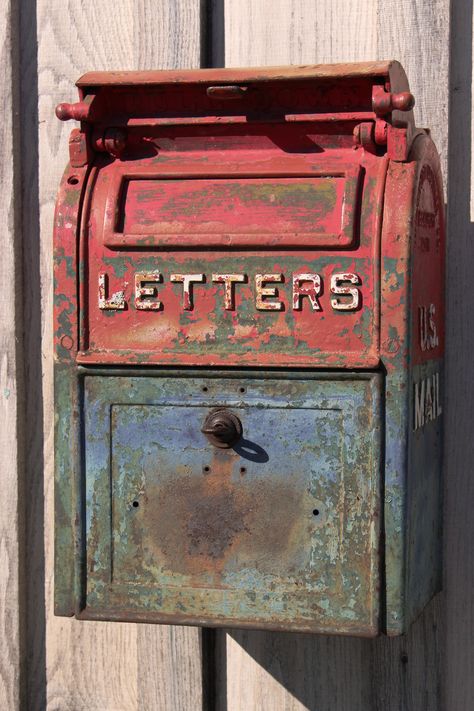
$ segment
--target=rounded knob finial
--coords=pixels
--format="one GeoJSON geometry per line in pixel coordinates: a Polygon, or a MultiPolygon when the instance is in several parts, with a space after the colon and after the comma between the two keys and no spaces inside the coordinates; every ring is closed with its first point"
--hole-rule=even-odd
{"type": "Polygon", "coordinates": [[[233,413],[225,409],[219,409],[210,413],[206,418],[203,426],[201,430],[213,445],[220,448],[231,448],[241,439],[243,430],[240,419],[233,413]]]}

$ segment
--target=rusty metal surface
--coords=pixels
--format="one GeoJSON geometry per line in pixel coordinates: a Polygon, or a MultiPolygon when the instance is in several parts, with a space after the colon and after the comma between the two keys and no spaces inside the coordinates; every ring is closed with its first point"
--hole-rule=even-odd
{"type": "Polygon", "coordinates": [[[351,634],[402,633],[440,586],[441,449],[444,331],[444,227],[439,162],[429,135],[415,128],[408,82],[398,62],[309,67],[90,74],[80,79],[79,103],[58,106],[58,118],[82,121],[71,134],[69,163],[60,188],[55,219],[56,495],[56,612],[93,618],[150,620],[312,630],[351,634]],[[241,420],[245,442],[249,426],[258,434],[256,456],[265,452],[269,460],[243,463],[238,447],[214,448],[202,431],[206,419],[217,407],[227,407],[241,420]],[[330,526],[306,517],[312,487],[321,489],[330,526]],[[383,491],[383,538],[377,536],[379,491],[383,491]],[[354,419],[351,406],[366,414],[354,419]]]}
{"type": "Polygon", "coordinates": [[[86,87],[115,85],[138,86],[142,84],[149,85],[160,83],[168,84],[181,83],[262,82],[275,81],[279,82],[290,79],[321,79],[356,78],[361,76],[376,77],[386,77],[405,85],[393,90],[401,91],[408,86],[404,72],[400,64],[396,60],[388,61],[349,63],[242,68],[197,69],[185,70],[90,72],[82,76],[75,84],[79,87],[86,87]]]}
{"type": "Polygon", "coordinates": [[[185,621],[204,619],[211,623],[253,621],[255,625],[291,625],[296,629],[372,635],[378,633],[378,596],[380,497],[380,376],[359,375],[345,378],[306,376],[290,380],[261,379],[259,372],[254,378],[140,377],[85,376],[84,391],[87,566],[86,608],[128,612],[131,618],[136,610],[178,615],[185,621]],[[227,407],[239,416],[245,433],[231,449],[215,448],[200,430],[207,415],[214,407],[227,407]]]}
{"type": "MultiPolygon", "coordinates": [[[[216,408],[206,415],[201,431],[207,438],[210,443],[219,448],[229,448],[233,447],[242,439],[243,429],[241,421],[237,414],[226,408],[216,408]]],[[[271,431],[269,434],[271,439],[271,431]]]]}
{"type": "Polygon", "coordinates": [[[442,520],[442,395],[444,336],[444,285],[445,231],[441,176],[437,152],[429,136],[419,136],[415,141],[408,164],[393,163],[388,170],[382,234],[381,329],[382,358],[387,371],[386,387],[385,502],[384,520],[387,539],[385,572],[387,583],[387,633],[401,634],[429,600],[441,588],[442,558],[441,524],[442,520]],[[420,427],[416,426],[417,388],[429,377],[437,374],[440,391],[424,401],[423,410],[427,421],[420,427]],[[434,310],[433,326],[429,325],[427,335],[433,338],[428,349],[424,332],[424,309],[434,310]]]}
{"type": "MultiPolygon", "coordinates": [[[[192,157],[186,152],[164,150],[155,158],[135,161],[132,169],[111,163],[101,168],[91,195],[90,219],[83,239],[88,241],[89,265],[86,284],[88,329],[80,349],[80,362],[171,363],[227,365],[272,363],[284,366],[311,363],[328,367],[376,365],[378,361],[378,310],[375,283],[378,266],[378,240],[371,239],[379,227],[386,162],[353,150],[352,140],[347,150],[326,149],[323,160],[318,153],[303,157],[299,136],[293,136],[295,152],[289,159],[279,148],[269,145],[265,157],[241,135],[237,152],[235,136],[224,135],[215,151],[216,139],[202,138],[202,150],[209,149],[211,165],[205,170],[217,176],[213,181],[203,178],[202,156],[192,157]],[[237,274],[233,309],[225,308],[222,288],[212,275],[237,274]],[[156,274],[150,281],[142,283],[152,289],[151,298],[135,297],[136,274],[156,274]],[[194,281],[192,304],[189,308],[188,290],[174,286],[174,273],[188,274],[194,281]],[[273,275],[274,298],[268,298],[266,307],[259,298],[262,275],[273,275]],[[347,296],[334,301],[333,276],[355,274],[342,282],[347,296]],[[294,309],[294,279],[300,277],[299,293],[318,296],[317,304],[305,299],[294,309]],[[108,295],[122,294],[120,304],[100,302],[104,278],[108,280],[108,295]],[[347,294],[353,278],[362,297],[355,303],[347,294]],[[226,176],[245,175],[252,171],[263,176],[257,179],[242,177],[229,180],[226,176]],[[316,294],[313,281],[300,279],[308,273],[321,282],[316,294]],[[294,173],[295,178],[277,179],[265,176],[294,173]],[[122,204],[123,216],[108,207],[122,204]]],[[[260,136],[257,145],[268,138],[260,136]]],[[[293,131],[286,131],[288,141],[293,131]]]]}

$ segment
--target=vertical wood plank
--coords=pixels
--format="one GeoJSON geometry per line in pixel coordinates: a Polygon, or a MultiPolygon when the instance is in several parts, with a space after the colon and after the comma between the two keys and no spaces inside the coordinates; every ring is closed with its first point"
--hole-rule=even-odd
{"type": "Polygon", "coordinates": [[[381,637],[373,642],[371,650],[372,663],[371,670],[373,711],[448,711],[443,702],[444,670],[443,666],[444,612],[443,595],[438,595],[427,607],[405,636],[391,639],[381,637]]]}
{"type": "MultiPolygon", "coordinates": [[[[448,110],[449,92],[449,0],[436,0],[428,4],[421,0],[386,0],[380,3],[377,21],[377,58],[397,58],[404,67],[416,100],[415,115],[417,125],[429,127],[440,154],[445,188],[447,177],[448,110]]],[[[373,688],[374,708],[378,711],[415,711],[444,709],[442,693],[443,679],[444,601],[442,593],[430,604],[405,637],[392,640],[381,638],[373,644],[373,688]]]]}
{"type": "Polygon", "coordinates": [[[203,707],[202,662],[197,630],[178,626],[164,626],[157,635],[156,626],[150,625],[139,626],[138,665],[138,710],[152,709],[170,711],[198,711],[203,707]]]}
{"type": "Polygon", "coordinates": [[[401,62],[407,74],[416,102],[414,111],[417,125],[421,127],[429,127],[442,161],[443,176],[446,184],[447,174],[449,80],[450,0],[433,0],[427,3],[422,0],[380,0],[379,10],[377,14],[377,59],[396,59],[401,62]]]}
{"type": "Polygon", "coordinates": [[[19,222],[19,198],[17,172],[19,155],[16,135],[18,122],[18,97],[14,89],[18,78],[14,47],[17,28],[17,19],[14,2],[5,2],[0,17],[0,95],[2,99],[2,114],[0,128],[0,220],[2,227],[0,236],[0,466],[2,485],[2,505],[0,511],[0,708],[14,711],[20,707],[20,588],[19,584],[20,564],[20,530],[18,484],[21,474],[21,467],[18,420],[21,411],[19,385],[21,366],[17,352],[17,339],[21,334],[21,322],[16,319],[20,312],[15,306],[20,290],[18,263],[21,245],[18,232],[19,222]]]}
{"type": "Polygon", "coordinates": [[[23,283],[29,287],[23,300],[23,345],[25,385],[25,415],[23,424],[25,460],[24,467],[25,560],[25,601],[26,705],[34,709],[46,708],[45,589],[44,508],[44,473],[43,374],[43,338],[41,254],[39,222],[38,127],[38,69],[37,44],[36,0],[23,0],[20,6],[20,34],[19,39],[20,65],[21,141],[21,184],[23,259],[23,283]]]}
{"type": "MultiPolygon", "coordinates": [[[[225,644],[227,660],[220,678],[227,688],[225,696],[228,711],[241,711],[249,709],[302,709],[354,711],[424,711],[444,708],[442,699],[444,619],[444,598],[440,595],[428,607],[406,637],[394,640],[382,638],[373,642],[320,637],[309,638],[298,635],[280,635],[237,631],[228,635],[225,644]]],[[[247,0],[237,3],[227,0],[225,7],[225,30],[226,66],[351,61],[396,58],[404,65],[417,101],[416,114],[419,125],[429,125],[442,157],[446,179],[448,108],[449,1],[396,0],[348,3],[335,1],[322,2],[281,0],[256,3],[247,0]]],[[[445,708],[469,708],[469,704],[445,708]]]]}
{"type": "Polygon", "coordinates": [[[319,711],[369,711],[371,707],[371,683],[369,671],[370,640],[286,633],[273,633],[241,631],[233,631],[227,635],[226,645],[227,669],[226,711],[273,711],[277,709],[287,711],[304,711],[308,709],[319,711]]]}
{"type": "Polygon", "coordinates": [[[377,0],[356,0],[349,2],[341,0],[261,0],[255,3],[251,0],[225,0],[225,66],[247,66],[354,61],[373,58],[376,52],[376,22],[377,0]]]}
{"type": "MultiPolygon", "coordinates": [[[[312,709],[319,711],[368,711],[371,707],[370,656],[371,644],[368,640],[306,635],[232,631],[226,638],[226,668],[219,678],[227,684],[226,703],[227,711],[271,711],[278,709],[293,711],[312,709]]],[[[238,3],[227,0],[225,7],[225,36],[226,66],[316,63],[373,59],[377,53],[376,20],[377,0],[359,0],[349,3],[337,0],[263,0],[258,3],[242,0],[238,3]]]]}
{"type": "MultiPolygon", "coordinates": [[[[47,708],[51,710],[125,711],[139,709],[156,709],[160,711],[195,710],[201,707],[200,639],[198,630],[145,625],[77,621],[54,617],[52,613],[53,530],[52,423],[53,402],[52,385],[52,324],[52,221],[55,198],[60,176],[68,159],[67,138],[72,126],[61,124],[54,116],[54,107],[58,102],[76,100],[75,80],[87,70],[166,68],[176,66],[200,66],[200,0],[169,0],[163,1],[103,0],[97,4],[76,0],[37,0],[39,117],[39,194],[40,208],[43,363],[36,363],[36,379],[43,379],[45,499],[44,539],[46,566],[46,644],[47,708]]],[[[35,658],[31,659],[30,673],[42,674],[39,645],[41,630],[30,629],[30,639],[35,641],[35,658]]],[[[33,678],[28,708],[42,710],[41,695],[33,678]]],[[[31,486],[32,494],[41,492],[42,467],[36,467],[31,486]]],[[[41,518],[42,496],[35,510],[37,519],[41,518]]],[[[32,613],[30,619],[32,629],[35,624],[32,613]]]]}
{"type": "Polygon", "coordinates": [[[448,190],[448,294],[446,391],[448,395],[445,448],[446,492],[446,545],[445,549],[446,573],[446,711],[461,711],[474,708],[474,558],[473,551],[474,529],[473,503],[474,499],[474,448],[473,425],[474,401],[473,359],[474,347],[474,306],[470,287],[474,262],[474,216],[473,188],[470,180],[473,173],[473,151],[471,131],[473,116],[473,0],[452,3],[451,56],[451,88],[448,190]]]}

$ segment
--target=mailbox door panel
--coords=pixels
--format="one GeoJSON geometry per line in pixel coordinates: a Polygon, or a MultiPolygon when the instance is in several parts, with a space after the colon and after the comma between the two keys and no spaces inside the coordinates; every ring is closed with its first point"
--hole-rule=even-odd
{"type": "Polygon", "coordinates": [[[267,379],[86,376],[84,384],[86,565],[87,575],[84,616],[263,627],[375,635],[378,631],[379,600],[380,386],[378,375],[361,375],[347,378],[267,379]],[[240,418],[244,437],[231,449],[219,449],[210,444],[201,430],[206,416],[217,407],[226,407],[240,418]]]}

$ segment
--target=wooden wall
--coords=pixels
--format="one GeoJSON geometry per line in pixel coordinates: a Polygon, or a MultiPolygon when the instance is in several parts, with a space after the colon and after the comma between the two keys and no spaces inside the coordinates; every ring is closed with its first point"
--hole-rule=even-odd
{"type": "Polygon", "coordinates": [[[0,707],[8,709],[17,709],[20,701],[20,580],[19,566],[21,543],[19,539],[19,484],[23,470],[20,451],[21,426],[18,420],[21,407],[21,354],[17,345],[16,337],[21,328],[16,322],[21,320],[21,309],[15,307],[17,288],[17,281],[21,267],[21,255],[15,237],[19,230],[20,203],[19,195],[18,135],[15,129],[15,117],[18,100],[15,89],[17,81],[17,64],[14,52],[15,41],[14,36],[18,28],[18,17],[12,2],[8,0],[4,5],[4,13],[0,14],[0,92],[3,110],[0,122],[0,223],[2,227],[0,234],[0,462],[2,489],[2,504],[0,508],[0,707]]]}
{"type": "Polygon", "coordinates": [[[474,260],[471,189],[472,0],[453,1],[451,13],[448,0],[143,0],[4,0],[0,24],[2,120],[0,131],[1,304],[0,327],[0,460],[3,500],[0,510],[0,708],[58,711],[215,711],[468,711],[474,707],[474,559],[471,550],[474,537],[474,436],[474,390],[471,361],[474,350],[473,298],[469,279],[474,260]],[[416,112],[419,125],[429,125],[441,153],[449,190],[447,399],[446,406],[446,537],[445,592],[433,601],[405,638],[369,640],[233,631],[229,633],[178,627],[82,622],[52,616],[52,463],[51,234],[55,193],[67,156],[67,138],[70,128],[53,118],[56,103],[75,99],[74,80],[87,69],[152,68],[330,62],[394,57],[404,63],[417,101],[416,112]]]}

